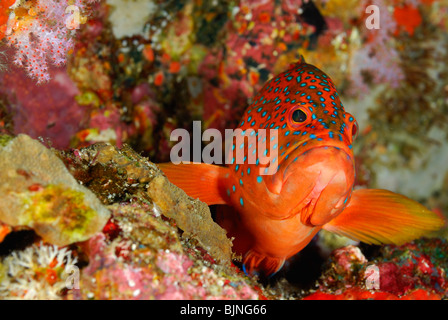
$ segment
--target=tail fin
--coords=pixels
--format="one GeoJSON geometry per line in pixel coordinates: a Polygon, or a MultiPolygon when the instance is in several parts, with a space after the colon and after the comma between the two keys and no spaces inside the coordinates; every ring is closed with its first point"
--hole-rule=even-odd
{"type": "Polygon", "coordinates": [[[216,204],[226,204],[226,199],[225,188],[223,184],[225,176],[228,172],[229,168],[202,163],[183,164],[175,165],[171,163],[156,164],[172,183],[185,191],[191,198],[198,198],[209,205],[216,204]]]}
{"type": "Polygon", "coordinates": [[[353,192],[350,202],[341,214],[324,226],[323,228],[328,231],[370,244],[401,244],[423,236],[444,226],[445,222],[444,218],[429,210],[419,203],[404,196],[386,190],[376,189],[361,189],[353,192]]]}

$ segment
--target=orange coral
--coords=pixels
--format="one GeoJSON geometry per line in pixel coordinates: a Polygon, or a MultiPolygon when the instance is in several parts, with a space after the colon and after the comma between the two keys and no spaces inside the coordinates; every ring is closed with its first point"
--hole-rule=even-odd
{"type": "Polygon", "coordinates": [[[249,81],[252,86],[253,86],[258,83],[260,75],[257,69],[251,69],[248,76],[249,76],[249,81]]]}
{"type": "Polygon", "coordinates": [[[152,45],[146,45],[143,50],[143,54],[146,59],[150,62],[153,62],[154,60],[154,52],[151,46],[152,45]]]}
{"type": "Polygon", "coordinates": [[[260,22],[263,23],[269,23],[271,21],[271,17],[269,13],[267,12],[261,12],[258,17],[260,22]]]}
{"type": "Polygon", "coordinates": [[[181,66],[180,62],[176,61],[172,61],[174,62],[171,62],[169,68],[169,72],[175,74],[179,72],[181,68],[181,66]]]}
{"type": "Polygon", "coordinates": [[[398,28],[395,33],[398,33],[400,29],[404,29],[409,35],[413,36],[415,30],[422,22],[422,18],[420,13],[418,9],[413,6],[409,5],[405,5],[402,7],[396,7],[394,11],[394,17],[397,23],[398,28]]]}
{"type": "Polygon", "coordinates": [[[156,73],[154,80],[154,84],[157,86],[161,86],[164,80],[164,75],[162,71],[158,71],[160,72],[156,73]]]}
{"type": "Polygon", "coordinates": [[[2,0],[0,4],[0,39],[1,41],[4,37],[6,32],[8,19],[9,17],[9,7],[13,5],[15,1],[16,0],[2,0]]]}
{"type": "Polygon", "coordinates": [[[12,229],[9,225],[3,224],[1,221],[0,223],[0,244],[3,241],[7,234],[8,235],[12,230],[12,229]]]}

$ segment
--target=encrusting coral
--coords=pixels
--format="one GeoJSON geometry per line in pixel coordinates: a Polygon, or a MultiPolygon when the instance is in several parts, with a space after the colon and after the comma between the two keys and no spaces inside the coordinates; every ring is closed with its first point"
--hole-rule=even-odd
{"type": "Polygon", "coordinates": [[[392,300],[403,299],[439,299],[446,298],[448,293],[448,279],[446,273],[448,269],[448,242],[440,239],[419,239],[401,246],[389,245],[381,248],[379,253],[369,261],[357,247],[349,246],[335,250],[330,257],[318,282],[318,290],[304,298],[307,299],[323,299],[330,300],[353,299],[388,299],[392,300]]]}
{"type": "Polygon", "coordinates": [[[61,155],[74,177],[90,189],[105,203],[110,204],[119,201],[137,201],[141,203],[150,204],[155,212],[175,221],[177,226],[182,230],[184,236],[194,238],[216,259],[225,264],[229,264],[231,260],[231,242],[226,236],[225,231],[212,220],[210,211],[207,205],[186,195],[183,191],[172,184],[165,178],[157,166],[138,154],[126,145],[121,150],[109,144],[98,144],[71,152],[62,152],[61,155]]]}
{"type": "Polygon", "coordinates": [[[70,174],[62,162],[55,154],[40,143],[25,135],[20,135],[0,147],[0,192],[2,201],[0,203],[0,221],[14,227],[30,227],[47,242],[62,246],[87,239],[103,228],[110,215],[108,211],[99,201],[92,192],[78,183],[70,174]]]}

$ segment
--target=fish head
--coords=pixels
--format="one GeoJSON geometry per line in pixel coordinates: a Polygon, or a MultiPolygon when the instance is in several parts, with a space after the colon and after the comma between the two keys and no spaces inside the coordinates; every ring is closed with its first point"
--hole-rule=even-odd
{"type": "Polygon", "coordinates": [[[268,165],[255,164],[266,171],[253,182],[252,188],[265,189],[272,202],[265,214],[275,219],[284,219],[299,214],[303,224],[315,226],[323,225],[341,212],[349,201],[355,178],[352,144],[358,132],[358,125],[354,117],[345,111],[334,85],[328,75],[314,66],[299,61],[287,70],[268,81],[247,110],[240,127],[245,130],[256,128],[259,142],[265,140],[271,143],[269,149],[264,155],[271,160],[268,165]],[[267,129],[266,133],[261,133],[261,129],[267,129]]]}

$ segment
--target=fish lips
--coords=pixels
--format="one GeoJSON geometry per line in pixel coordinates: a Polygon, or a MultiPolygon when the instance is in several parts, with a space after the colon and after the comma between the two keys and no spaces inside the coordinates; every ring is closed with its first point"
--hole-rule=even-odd
{"type": "Polygon", "coordinates": [[[354,180],[354,166],[353,155],[350,149],[343,146],[331,145],[318,145],[316,146],[311,146],[303,151],[299,151],[300,148],[290,154],[286,163],[282,164],[283,170],[277,173],[283,180],[281,196],[289,199],[284,200],[296,204],[288,214],[289,217],[300,214],[301,223],[311,226],[322,226],[342,212],[349,200],[352,191],[354,180]]]}

